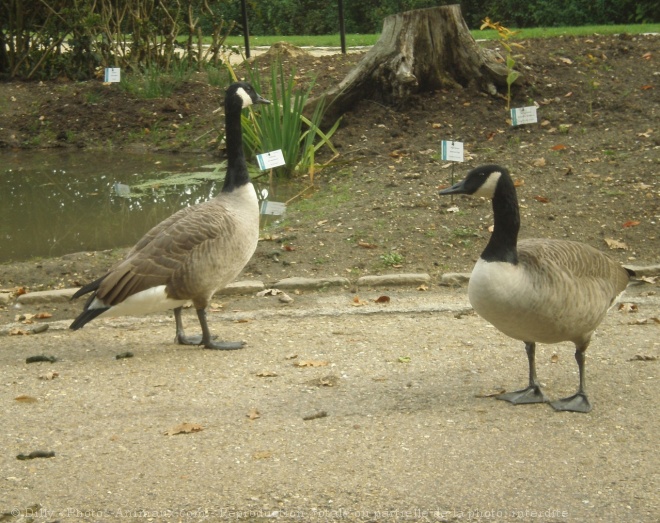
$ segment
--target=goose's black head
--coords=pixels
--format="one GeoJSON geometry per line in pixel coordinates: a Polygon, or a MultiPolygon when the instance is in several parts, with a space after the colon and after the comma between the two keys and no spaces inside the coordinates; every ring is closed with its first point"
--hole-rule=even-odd
{"type": "Polygon", "coordinates": [[[252,85],[246,82],[235,82],[228,87],[226,91],[225,104],[226,109],[233,108],[243,109],[253,104],[270,104],[271,102],[258,94],[252,85]]]}
{"type": "Polygon", "coordinates": [[[453,194],[463,194],[479,196],[492,199],[499,181],[503,176],[508,178],[509,174],[507,168],[492,164],[477,167],[469,172],[465,179],[450,187],[439,192],[440,195],[453,194]]]}

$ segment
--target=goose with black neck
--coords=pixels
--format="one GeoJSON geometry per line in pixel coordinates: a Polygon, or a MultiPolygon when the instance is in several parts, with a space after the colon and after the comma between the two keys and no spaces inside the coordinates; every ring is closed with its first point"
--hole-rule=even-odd
{"type": "Polygon", "coordinates": [[[182,209],[152,228],[130,251],[126,257],[101,278],[84,286],[75,293],[74,299],[91,292],[82,312],[69,327],[76,331],[93,319],[129,315],[139,315],[173,309],[176,327],[176,342],[186,345],[201,345],[205,348],[229,350],[243,348],[244,342],[218,342],[213,339],[206,319],[206,309],[214,293],[235,279],[253,255],[257,245],[259,233],[259,212],[257,195],[249,177],[242,141],[241,110],[253,104],[266,104],[271,103],[259,95],[251,85],[245,82],[235,82],[227,88],[224,106],[225,112],[227,167],[223,188],[217,196],[203,203],[182,209]],[[182,307],[190,301],[195,309],[202,331],[201,336],[187,336],[183,330],[182,307]]]}
{"type": "Polygon", "coordinates": [[[494,230],[472,272],[468,287],[469,300],[476,312],[506,335],[525,343],[529,368],[529,383],[525,389],[496,396],[513,404],[539,403],[547,401],[537,377],[535,361],[536,343],[574,342],[579,374],[579,386],[575,395],[549,403],[557,410],[589,412],[592,408],[586,392],[585,365],[585,352],[589,345],[592,335],[618,297],[626,288],[632,274],[600,251],[586,244],[559,239],[525,239],[518,241],[520,226],[519,208],[515,186],[507,169],[497,165],[483,165],[470,171],[464,180],[440,192],[441,195],[464,194],[492,199],[494,218],[494,230]]]}

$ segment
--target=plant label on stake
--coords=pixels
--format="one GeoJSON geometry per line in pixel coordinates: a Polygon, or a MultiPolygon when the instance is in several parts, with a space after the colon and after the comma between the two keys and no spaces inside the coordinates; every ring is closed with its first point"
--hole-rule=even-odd
{"type": "MultiPolygon", "coordinates": [[[[272,169],[280,166],[285,165],[282,149],[277,150],[257,155],[257,160],[261,171],[270,169],[269,177],[271,181],[271,189],[272,187],[272,169]]],[[[264,200],[261,205],[260,213],[263,215],[283,215],[286,209],[286,204],[281,202],[276,202],[264,200]]]]}
{"type": "MultiPolygon", "coordinates": [[[[446,161],[459,162],[464,162],[463,142],[447,141],[443,140],[441,143],[441,159],[446,161]]],[[[451,176],[451,185],[454,185],[454,163],[452,163],[451,176]]],[[[451,200],[453,203],[453,195],[451,195],[451,200]]]]}
{"type": "Polygon", "coordinates": [[[268,169],[272,169],[286,164],[285,163],[282,151],[283,150],[279,149],[277,150],[257,155],[257,159],[259,166],[262,171],[268,169]]]}
{"type": "Polygon", "coordinates": [[[442,160],[448,161],[459,162],[464,162],[463,142],[447,141],[443,140],[441,143],[441,156],[442,160]]]}
{"type": "Polygon", "coordinates": [[[516,126],[520,125],[533,123],[537,123],[537,110],[536,106],[530,106],[528,107],[516,108],[510,110],[511,114],[512,126],[516,126]]]}
{"type": "Polygon", "coordinates": [[[105,68],[104,82],[109,83],[116,83],[120,82],[120,78],[121,76],[120,72],[120,68],[105,68]]]}
{"type": "Polygon", "coordinates": [[[260,213],[263,215],[283,215],[286,210],[286,204],[281,202],[276,202],[265,200],[262,203],[260,213]]]}

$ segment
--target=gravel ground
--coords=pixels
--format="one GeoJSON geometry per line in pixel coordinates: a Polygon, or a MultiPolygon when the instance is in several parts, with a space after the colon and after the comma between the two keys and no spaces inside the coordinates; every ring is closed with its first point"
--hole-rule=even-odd
{"type": "MultiPolygon", "coordinates": [[[[232,297],[210,318],[212,328],[226,339],[245,339],[249,344],[241,351],[217,352],[173,345],[174,321],[166,315],[98,321],[77,332],[67,331],[68,321],[54,321],[48,331],[37,335],[0,337],[0,384],[4,433],[0,449],[3,521],[117,521],[135,517],[155,521],[407,521],[656,521],[659,512],[657,435],[660,429],[657,395],[659,336],[660,299],[648,285],[632,289],[626,300],[637,304],[638,312],[610,311],[588,353],[588,387],[594,408],[591,414],[555,413],[548,405],[512,406],[487,396],[525,384],[527,371],[523,345],[504,336],[471,312],[464,288],[361,290],[359,297],[344,291],[302,293],[288,306],[274,298],[232,297]],[[58,357],[56,363],[24,363],[27,357],[42,354],[58,357]],[[16,459],[35,451],[55,452],[51,459],[16,459]],[[116,360],[116,355],[129,350],[135,357],[116,360]],[[381,294],[391,297],[388,303],[374,302],[381,294]]],[[[572,345],[539,346],[538,371],[550,399],[570,395],[578,385],[572,345]]],[[[192,313],[185,315],[191,333],[198,327],[192,313]]]]}

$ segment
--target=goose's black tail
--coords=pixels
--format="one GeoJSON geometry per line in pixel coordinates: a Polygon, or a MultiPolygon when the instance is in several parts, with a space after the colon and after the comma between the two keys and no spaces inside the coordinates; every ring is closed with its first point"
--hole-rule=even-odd
{"type": "Polygon", "coordinates": [[[85,304],[83,311],[72,323],[69,328],[73,330],[77,330],[83,327],[87,323],[109,309],[109,307],[89,309],[89,307],[94,299],[97,291],[101,283],[108,274],[82,287],[73,295],[71,299],[76,299],[85,294],[92,292],[85,304]]]}

